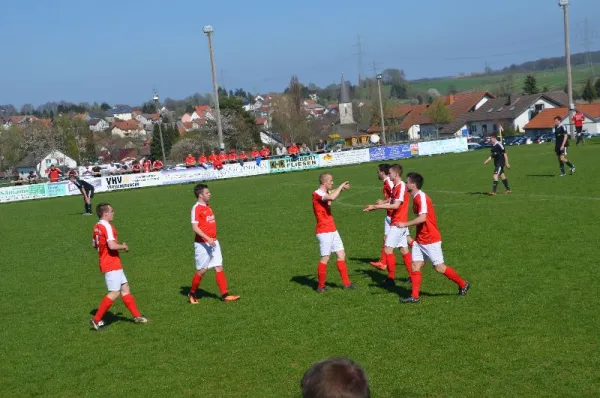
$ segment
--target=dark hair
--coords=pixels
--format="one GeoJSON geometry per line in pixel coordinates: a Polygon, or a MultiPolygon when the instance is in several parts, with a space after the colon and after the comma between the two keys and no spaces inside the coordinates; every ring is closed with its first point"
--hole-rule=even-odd
{"type": "Polygon", "coordinates": [[[208,188],[209,187],[205,184],[197,184],[194,188],[194,193],[196,198],[198,198],[198,197],[204,190],[208,188]]]}
{"type": "Polygon", "coordinates": [[[394,164],[389,167],[390,170],[395,170],[401,177],[403,172],[403,167],[399,164],[394,164]]]}
{"type": "Polygon", "coordinates": [[[358,364],[351,360],[346,358],[331,358],[315,364],[305,373],[301,381],[302,394],[303,398],[324,398],[333,397],[356,398],[370,398],[370,392],[366,373],[358,364]]]}
{"type": "Polygon", "coordinates": [[[414,172],[409,172],[407,175],[407,179],[409,179],[416,185],[418,189],[421,189],[424,183],[424,179],[423,176],[418,173],[414,172]]]}
{"type": "Polygon", "coordinates": [[[558,120],[558,121],[562,122],[562,118],[560,116],[556,116],[555,115],[554,120],[558,120]]]}
{"type": "Polygon", "coordinates": [[[390,165],[388,164],[379,164],[378,166],[378,170],[386,175],[390,174],[389,173],[390,165]]]}
{"type": "Polygon", "coordinates": [[[498,135],[494,133],[495,134],[491,134],[490,137],[491,138],[493,138],[498,139],[498,135]]]}
{"type": "Polygon", "coordinates": [[[103,217],[103,215],[107,212],[109,207],[111,207],[113,206],[109,203],[101,203],[97,205],[96,209],[96,213],[99,219],[103,217]]]}
{"type": "Polygon", "coordinates": [[[72,179],[76,179],[76,176],[74,174],[70,174],[72,175],[69,175],[69,179],[74,178],[72,179]]]}

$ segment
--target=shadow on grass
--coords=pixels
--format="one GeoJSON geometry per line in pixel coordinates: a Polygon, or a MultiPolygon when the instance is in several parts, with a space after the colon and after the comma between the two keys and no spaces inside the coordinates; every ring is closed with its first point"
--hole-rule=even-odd
{"type": "Polygon", "coordinates": [[[356,257],[352,257],[347,260],[359,262],[366,264],[370,264],[370,262],[379,260],[372,258],[364,258],[356,257]]]}
{"type": "MultiPolygon", "coordinates": [[[[381,272],[370,269],[366,270],[357,271],[371,278],[373,285],[371,286],[379,287],[392,293],[398,294],[400,296],[404,297],[408,297],[412,292],[410,284],[404,284],[403,282],[396,280],[396,286],[390,286],[383,283],[387,280],[387,275],[381,272]]],[[[432,293],[421,291],[420,294],[421,296],[432,297],[449,296],[453,296],[456,294],[446,293],[432,293]]]]}
{"type": "MultiPolygon", "coordinates": [[[[133,323],[134,321],[132,317],[126,317],[122,316],[122,313],[114,313],[110,311],[107,311],[103,317],[102,320],[104,321],[105,325],[109,325],[115,322],[121,321],[124,322],[129,322],[133,323]]],[[[95,316],[97,310],[95,307],[94,309],[90,311],[90,315],[95,316]]]]}
{"type": "MultiPolygon", "coordinates": [[[[292,277],[290,281],[305,286],[310,287],[311,289],[316,291],[318,287],[318,282],[314,275],[302,275],[300,276],[296,276],[292,277]]],[[[331,282],[326,282],[326,287],[338,288],[342,288],[342,286],[331,282]]]]}
{"type": "Polygon", "coordinates": [[[373,283],[369,286],[378,287],[391,293],[397,294],[398,296],[405,297],[411,294],[410,285],[408,285],[408,288],[401,285],[404,283],[396,281],[396,285],[388,285],[384,283],[387,281],[387,274],[377,270],[373,269],[367,269],[365,270],[358,270],[357,272],[369,277],[373,283]]]}
{"type": "MultiPolygon", "coordinates": [[[[196,297],[199,299],[206,298],[211,298],[220,300],[222,298],[221,297],[213,293],[211,293],[201,289],[197,289],[196,293],[196,297]]],[[[187,297],[190,292],[191,287],[189,286],[181,286],[180,289],[180,294],[186,297],[187,297]]]]}
{"type": "Polygon", "coordinates": [[[529,174],[525,176],[528,177],[547,177],[549,178],[556,177],[556,175],[546,174],[529,174]]]}
{"type": "Polygon", "coordinates": [[[468,192],[467,195],[476,196],[489,196],[489,192],[468,192]]]}

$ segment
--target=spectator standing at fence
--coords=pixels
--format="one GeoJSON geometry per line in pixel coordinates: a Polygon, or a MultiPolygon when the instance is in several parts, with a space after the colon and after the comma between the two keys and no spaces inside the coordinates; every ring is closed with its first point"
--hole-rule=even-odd
{"type": "Polygon", "coordinates": [[[255,158],[260,157],[260,153],[257,148],[258,147],[253,147],[253,150],[251,152],[251,158],[253,159],[257,159],[255,158]]]}
{"type": "Polygon", "coordinates": [[[223,162],[222,157],[217,155],[216,157],[215,155],[213,162],[212,160],[213,169],[220,170],[222,170],[224,166],[223,167],[223,162]]]}
{"type": "Polygon", "coordinates": [[[229,295],[225,273],[223,271],[223,261],[220,244],[217,237],[217,230],[215,216],[209,204],[211,198],[211,194],[207,185],[199,184],[194,187],[194,193],[197,200],[196,204],[192,207],[191,216],[192,228],[195,234],[194,248],[195,258],[196,272],[194,273],[188,298],[191,304],[199,304],[196,294],[198,288],[205,273],[210,269],[215,269],[216,273],[215,276],[221,295],[223,301],[234,301],[239,300],[240,296],[229,295]]]}
{"type": "Polygon", "coordinates": [[[141,173],[141,166],[139,162],[137,160],[133,162],[132,169],[133,173],[136,174],[141,173]]]}
{"type": "Polygon", "coordinates": [[[51,183],[52,182],[58,182],[60,178],[63,174],[64,173],[53,164],[49,167],[51,168],[47,170],[47,175],[51,183]]]}
{"type": "Polygon", "coordinates": [[[585,120],[585,115],[581,112],[579,110],[575,110],[574,117],[573,115],[573,120],[576,130],[576,146],[579,146],[580,143],[583,143],[583,124],[585,120]]]}
{"type": "Polygon", "coordinates": [[[37,178],[38,180],[37,174],[34,172],[36,171],[31,170],[28,175],[27,178],[29,184],[33,184],[37,183],[37,178]]]}
{"type": "Polygon", "coordinates": [[[228,161],[228,155],[226,154],[224,149],[221,149],[218,155],[217,156],[218,160],[222,163],[224,163],[228,161]]]}
{"type": "Polygon", "coordinates": [[[96,163],[92,169],[92,173],[93,177],[101,177],[102,175],[102,168],[96,163]]]}
{"type": "Polygon", "coordinates": [[[156,159],[153,163],[152,165],[153,171],[160,171],[163,169],[164,165],[159,159],[156,159]]]}
{"type": "Polygon", "coordinates": [[[420,174],[412,172],[407,175],[406,187],[413,197],[413,211],[416,217],[408,222],[392,223],[400,228],[416,226],[416,236],[413,245],[411,274],[412,294],[407,298],[402,299],[402,303],[420,303],[420,288],[422,279],[421,270],[426,260],[430,260],[436,272],[441,274],[458,285],[458,296],[466,296],[470,286],[454,269],[446,265],[443,254],[441,234],[438,229],[435,211],[430,197],[421,191],[424,180],[420,174]]]}
{"type": "Polygon", "coordinates": [[[320,139],[316,146],[316,152],[319,153],[324,153],[325,151],[325,144],[323,140],[321,139],[320,139]]]}
{"type": "Polygon", "coordinates": [[[129,284],[122,267],[119,251],[129,251],[128,246],[124,241],[122,245],[118,243],[118,234],[112,223],[114,216],[114,211],[111,205],[107,203],[97,205],[96,212],[100,220],[94,227],[93,234],[93,247],[98,250],[100,270],[104,275],[108,293],[102,300],[94,316],[90,321],[90,325],[96,330],[101,330],[104,326],[102,318],[112,305],[115,300],[121,295],[123,302],[133,316],[135,323],[147,323],[148,319],[143,316],[139,311],[134,297],[131,293],[129,284]]]}
{"type": "Polygon", "coordinates": [[[215,150],[212,150],[211,153],[208,158],[208,162],[209,162],[214,164],[215,160],[219,159],[218,158],[217,153],[216,155],[215,150]]]}
{"type": "Polygon", "coordinates": [[[327,267],[331,254],[335,253],[337,257],[337,268],[340,274],[343,284],[346,289],[352,289],[356,287],[350,281],[346,264],[344,247],[339,233],[337,230],[331,210],[331,203],[336,200],[342,191],[350,189],[350,184],[346,181],[333,190],[333,176],[329,173],[324,173],[319,176],[319,188],[313,192],[312,197],[313,210],[316,220],[316,237],[319,243],[321,257],[317,267],[318,284],[317,289],[317,293],[323,293],[327,291],[326,284],[326,277],[327,267]]]}
{"type": "Polygon", "coordinates": [[[228,156],[228,160],[230,163],[234,163],[237,162],[238,158],[238,156],[235,150],[231,150],[229,155],[228,156]]]}
{"type": "Polygon", "coordinates": [[[69,179],[72,184],[80,191],[83,196],[84,202],[84,207],[85,211],[84,211],[83,215],[90,216],[92,215],[92,200],[95,191],[93,185],[89,184],[87,181],[78,179],[74,176],[70,176],[69,179]]]}
{"type": "Polygon", "coordinates": [[[243,162],[247,162],[248,161],[248,157],[247,153],[243,150],[242,150],[239,155],[239,159],[242,163],[243,165],[243,162]]]}
{"type": "Polygon", "coordinates": [[[261,150],[260,154],[263,159],[268,159],[270,155],[270,151],[268,147],[264,145],[263,146],[261,150]]]}
{"type": "Polygon", "coordinates": [[[114,163],[115,162],[111,161],[107,169],[108,173],[112,175],[117,174],[118,174],[120,170],[119,169],[114,163]]]}
{"type": "Polygon", "coordinates": [[[78,175],[78,171],[74,168],[72,168],[68,171],[67,176],[69,177],[73,176],[77,177],[78,175]]]}
{"type": "Polygon", "coordinates": [[[300,148],[300,154],[303,155],[310,155],[311,153],[310,148],[304,143],[303,143],[300,148]]]}
{"type": "Polygon", "coordinates": [[[314,364],[311,368],[306,371],[301,381],[302,398],[370,398],[370,391],[366,372],[355,362],[346,358],[331,358],[314,364]]]}
{"type": "Polygon", "coordinates": [[[205,169],[207,168],[208,159],[207,158],[204,153],[201,153],[199,157],[198,158],[197,164],[201,167],[205,169]]]}
{"type": "Polygon", "coordinates": [[[144,160],[143,165],[143,169],[144,173],[148,173],[151,171],[152,167],[152,161],[148,158],[144,160]]]}
{"type": "Polygon", "coordinates": [[[186,168],[192,168],[196,166],[196,159],[191,153],[185,158],[186,168]]]}

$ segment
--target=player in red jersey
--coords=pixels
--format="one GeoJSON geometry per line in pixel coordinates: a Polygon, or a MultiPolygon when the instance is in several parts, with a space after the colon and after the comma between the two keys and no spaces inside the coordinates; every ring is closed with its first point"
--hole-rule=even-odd
{"type": "Polygon", "coordinates": [[[198,304],[198,300],[196,296],[197,289],[206,271],[214,268],[216,272],[216,282],[220,290],[223,301],[237,301],[241,296],[230,295],[228,291],[226,278],[223,269],[223,262],[221,250],[219,242],[217,238],[215,216],[209,204],[211,198],[211,194],[207,185],[199,184],[194,187],[194,193],[197,199],[197,203],[193,207],[191,213],[191,218],[192,228],[195,233],[195,241],[194,245],[196,269],[188,296],[190,304],[198,304]]]}
{"type": "Polygon", "coordinates": [[[333,191],[333,176],[328,173],[324,173],[319,176],[320,187],[312,194],[313,209],[316,219],[316,236],[319,243],[321,258],[317,268],[318,278],[318,283],[317,292],[322,293],[328,291],[325,286],[327,265],[331,254],[336,252],[337,258],[337,267],[344,285],[345,289],[353,289],[357,287],[351,283],[349,278],[345,258],[345,253],[343,243],[336,227],[331,211],[331,202],[336,200],[342,190],[346,190],[351,187],[347,181],[343,183],[333,191]]]}
{"type": "Polygon", "coordinates": [[[367,206],[364,211],[370,211],[380,209],[387,210],[390,218],[390,227],[386,234],[384,246],[384,250],[388,272],[388,277],[386,281],[386,286],[395,286],[395,280],[396,258],[394,254],[394,248],[398,248],[402,254],[404,263],[410,278],[412,261],[410,252],[408,248],[408,238],[409,232],[407,227],[399,227],[394,224],[408,221],[409,194],[405,184],[402,180],[402,174],[403,170],[401,165],[395,164],[389,167],[389,177],[394,185],[388,202],[380,202],[374,205],[367,206]]]}
{"type": "MultiPolygon", "coordinates": [[[[383,188],[384,200],[378,200],[377,204],[389,203],[394,185],[389,176],[389,164],[379,164],[377,171],[377,176],[383,183],[383,188]]],[[[390,208],[387,212],[384,222],[384,237],[379,261],[370,262],[371,265],[381,270],[385,270],[387,266],[385,248],[385,241],[391,225],[391,215],[393,211],[390,208]]]]}
{"type": "Polygon", "coordinates": [[[192,168],[196,166],[196,159],[190,152],[186,158],[185,160],[186,168],[192,168]]]}
{"type": "Polygon", "coordinates": [[[57,182],[59,181],[59,177],[63,175],[63,173],[60,169],[56,168],[54,164],[52,164],[50,168],[50,169],[47,170],[47,174],[50,181],[51,182],[57,182]]]}
{"type": "Polygon", "coordinates": [[[150,159],[146,159],[145,161],[144,159],[143,166],[144,172],[147,173],[151,171],[152,165],[152,161],[150,159]]]}
{"type": "Polygon", "coordinates": [[[140,161],[134,161],[132,165],[132,169],[134,174],[142,173],[141,172],[141,166],[139,162],[140,161]]]}
{"type": "Polygon", "coordinates": [[[416,303],[420,302],[421,269],[425,263],[425,259],[428,258],[436,271],[456,283],[459,287],[458,295],[462,297],[466,295],[470,287],[469,283],[461,278],[455,270],[445,264],[441,246],[442,242],[440,233],[438,229],[434,207],[428,195],[421,191],[424,180],[420,174],[412,172],[407,175],[406,187],[413,197],[413,209],[414,213],[417,217],[411,221],[407,222],[401,222],[392,224],[401,227],[405,227],[416,226],[416,234],[415,241],[412,252],[412,269],[411,273],[412,293],[410,297],[400,300],[404,303],[416,303]]]}
{"type": "Polygon", "coordinates": [[[164,167],[163,162],[158,159],[153,162],[152,167],[153,171],[161,171],[163,167],[164,167]]]}
{"type": "Polygon", "coordinates": [[[112,305],[115,300],[121,295],[123,302],[134,317],[134,322],[139,323],[147,323],[148,319],[141,315],[137,307],[134,297],[130,292],[130,288],[122,267],[119,255],[119,251],[130,251],[126,243],[120,244],[118,243],[116,230],[111,223],[114,217],[114,211],[111,205],[107,203],[102,203],[97,206],[96,211],[100,221],[94,226],[93,235],[93,247],[97,249],[99,256],[99,261],[100,271],[104,274],[105,280],[108,290],[108,294],[103,298],[95,315],[90,321],[90,325],[96,330],[101,330],[104,326],[102,318],[112,305]]]}

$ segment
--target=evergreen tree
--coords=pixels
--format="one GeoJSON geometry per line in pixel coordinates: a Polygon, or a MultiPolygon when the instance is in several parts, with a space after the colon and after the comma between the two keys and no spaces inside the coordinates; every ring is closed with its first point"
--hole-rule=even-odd
{"type": "Polygon", "coordinates": [[[529,95],[534,94],[538,94],[539,90],[537,86],[537,80],[534,75],[528,75],[526,78],[523,88],[524,93],[529,95]]]}
{"type": "Polygon", "coordinates": [[[583,91],[582,96],[582,97],[586,102],[591,103],[597,98],[597,94],[594,84],[593,86],[591,80],[588,80],[583,91]]]}

